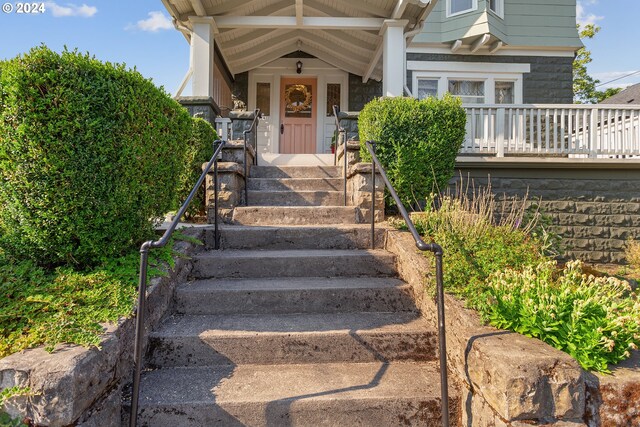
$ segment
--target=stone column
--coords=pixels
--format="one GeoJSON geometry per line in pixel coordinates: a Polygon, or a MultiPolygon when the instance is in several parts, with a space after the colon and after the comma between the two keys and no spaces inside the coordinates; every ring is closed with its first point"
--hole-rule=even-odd
{"type": "Polygon", "coordinates": [[[403,95],[404,87],[404,67],[406,43],[404,35],[404,28],[408,22],[407,20],[385,20],[381,32],[383,39],[383,96],[395,97],[403,95]]]}
{"type": "MultiPolygon", "coordinates": [[[[366,223],[370,222],[372,210],[371,209],[372,200],[371,196],[372,182],[371,163],[357,163],[349,167],[348,174],[347,188],[349,196],[349,205],[358,207],[359,213],[359,222],[366,223]]],[[[381,176],[378,171],[376,175],[376,183],[375,187],[376,195],[376,202],[374,207],[375,215],[375,221],[378,222],[384,221],[384,183],[381,176]]]]}

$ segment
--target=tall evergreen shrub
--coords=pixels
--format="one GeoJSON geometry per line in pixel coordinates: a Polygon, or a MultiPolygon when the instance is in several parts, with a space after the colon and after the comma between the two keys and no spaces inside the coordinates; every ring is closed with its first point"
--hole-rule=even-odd
{"type": "Polygon", "coordinates": [[[65,264],[84,266],[94,264],[101,258],[122,254],[153,234],[153,219],[161,216],[174,206],[180,176],[183,172],[185,151],[192,129],[191,119],[186,110],[137,72],[128,70],[122,65],[103,63],[87,55],[66,51],[58,54],[41,45],[28,53],[0,64],[0,236],[0,245],[8,255],[19,258],[30,258],[42,265],[51,266],[65,264]]]}
{"type": "MultiPolygon", "coordinates": [[[[214,151],[213,143],[218,139],[217,133],[209,122],[201,118],[193,118],[193,131],[187,149],[185,157],[185,163],[186,167],[181,178],[181,185],[178,194],[179,203],[182,204],[187,198],[203,171],[203,164],[208,163],[213,155],[214,151]]],[[[194,197],[187,211],[186,217],[192,217],[196,215],[204,215],[205,211],[205,189],[204,183],[194,197]]]]}
{"type": "Polygon", "coordinates": [[[415,206],[423,202],[430,193],[444,189],[454,172],[455,159],[465,136],[466,115],[459,99],[447,94],[443,99],[429,98],[422,100],[400,97],[375,99],[367,104],[360,113],[358,125],[361,144],[361,155],[364,161],[370,161],[370,156],[364,145],[365,141],[372,140],[377,143],[376,153],[388,176],[403,203],[408,206],[415,206]]]}

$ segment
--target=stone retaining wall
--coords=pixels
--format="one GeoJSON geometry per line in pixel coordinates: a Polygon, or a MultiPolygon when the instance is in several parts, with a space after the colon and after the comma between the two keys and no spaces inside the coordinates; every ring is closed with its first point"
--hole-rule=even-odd
{"type": "MultiPolygon", "coordinates": [[[[5,404],[4,410],[14,417],[28,418],[33,424],[40,426],[58,427],[74,425],[86,427],[121,427],[122,395],[124,386],[131,382],[132,376],[135,323],[135,317],[121,320],[117,325],[108,325],[99,348],[88,348],[72,345],[58,345],[53,353],[49,353],[40,348],[31,349],[0,359],[0,389],[17,386],[30,388],[31,395],[11,398],[5,404]]],[[[171,311],[175,286],[186,279],[191,267],[190,261],[180,256],[176,261],[174,269],[165,277],[160,277],[150,280],[147,297],[146,330],[150,331],[158,325],[171,311]]],[[[195,249],[194,243],[178,242],[175,249],[186,256],[195,249]]],[[[202,240],[201,231],[195,229],[184,232],[202,240]]]]}
{"type": "Polygon", "coordinates": [[[575,258],[594,263],[619,263],[624,261],[624,249],[626,240],[630,238],[640,239],[640,160],[592,159],[551,159],[529,160],[520,158],[488,159],[477,159],[468,158],[458,160],[453,184],[463,181],[463,187],[469,184],[469,189],[491,185],[492,192],[499,197],[528,197],[529,203],[537,203],[544,214],[549,215],[553,221],[553,231],[563,237],[562,244],[568,258],[575,258]]]}
{"type": "MultiPolygon", "coordinates": [[[[461,384],[462,404],[463,408],[461,425],[477,427],[518,427],[528,425],[584,426],[586,391],[584,372],[573,358],[536,339],[482,325],[476,312],[465,309],[461,302],[446,294],[445,301],[445,317],[448,366],[452,382],[461,384]]],[[[388,230],[385,247],[397,256],[397,265],[400,277],[413,286],[414,297],[422,313],[433,325],[437,325],[436,308],[429,286],[433,283],[433,271],[430,259],[417,251],[410,233],[388,230]]]]}

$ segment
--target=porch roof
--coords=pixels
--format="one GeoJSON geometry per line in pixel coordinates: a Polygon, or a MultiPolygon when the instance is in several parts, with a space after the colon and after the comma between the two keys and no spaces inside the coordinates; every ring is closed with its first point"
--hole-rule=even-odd
{"type": "Polygon", "coordinates": [[[189,0],[162,0],[172,17],[177,28],[190,40],[192,28],[189,17],[211,18],[214,26],[215,41],[228,68],[234,74],[253,69],[293,52],[303,51],[343,70],[362,76],[364,81],[370,78],[381,80],[383,39],[381,34],[387,20],[403,20],[405,31],[411,37],[421,29],[425,19],[437,0],[189,0]]]}

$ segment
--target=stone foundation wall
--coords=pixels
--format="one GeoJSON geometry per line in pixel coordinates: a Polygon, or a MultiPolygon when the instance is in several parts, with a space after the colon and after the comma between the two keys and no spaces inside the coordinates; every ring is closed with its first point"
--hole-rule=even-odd
{"type": "Polygon", "coordinates": [[[594,263],[619,263],[624,261],[624,249],[626,240],[630,238],[640,239],[640,162],[632,160],[587,159],[551,159],[547,161],[527,162],[520,159],[506,158],[502,160],[486,161],[472,160],[458,161],[456,175],[452,181],[453,185],[462,181],[462,186],[485,187],[490,184],[492,192],[499,198],[528,197],[528,204],[537,203],[544,214],[549,215],[553,222],[552,230],[562,236],[562,244],[567,257],[594,263]]]}

